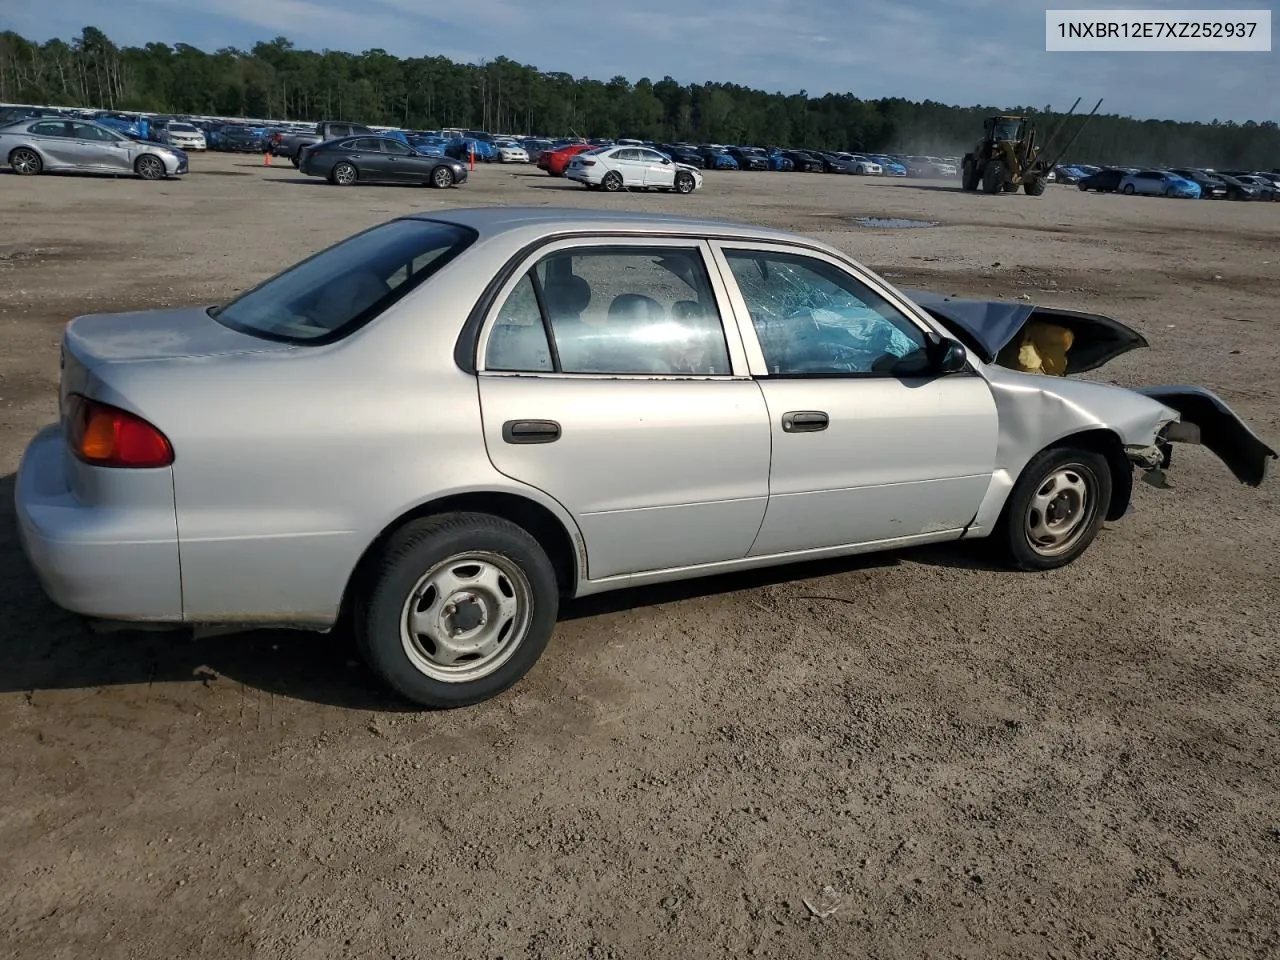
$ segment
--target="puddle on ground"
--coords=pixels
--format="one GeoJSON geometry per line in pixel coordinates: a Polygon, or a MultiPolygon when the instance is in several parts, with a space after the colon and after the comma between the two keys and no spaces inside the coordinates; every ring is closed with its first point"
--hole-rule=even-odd
{"type": "Polygon", "coordinates": [[[872,217],[855,217],[855,222],[864,227],[891,229],[906,229],[934,227],[938,225],[938,221],[932,221],[898,218],[872,217]]]}

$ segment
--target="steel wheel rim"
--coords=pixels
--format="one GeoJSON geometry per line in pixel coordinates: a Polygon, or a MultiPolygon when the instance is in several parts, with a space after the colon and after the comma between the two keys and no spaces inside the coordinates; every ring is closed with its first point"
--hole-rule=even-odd
{"type": "Polygon", "coordinates": [[[355,181],[355,172],[354,168],[346,164],[339,166],[335,172],[335,179],[341,184],[349,184],[355,181]]]}
{"type": "Polygon", "coordinates": [[[35,172],[38,168],[38,158],[33,152],[26,150],[22,150],[15,153],[14,157],[11,162],[15,170],[22,175],[28,175],[35,172]]]}
{"type": "Polygon", "coordinates": [[[452,173],[446,168],[442,167],[437,169],[434,175],[434,179],[437,186],[442,188],[451,185],[452,179],[452,173]]]}
{"type": "Polygon", "coordinates": [[[472,682],[490,676],[511,659],[529,633],[533,614],[533,590],[526,575],[512,560],[495,553],[480,551],[457,554],[435,565],[415,583],[402,608],[401,629],[403,650],[415,669],[434,680],[450,683],[472,682]]]}
{"type": "Polygon", "coordinates": [[[1030,500],[1024,518],[1024,535],[1030,548],[1040,556],[1049,558],[1061,556],[1074,548],[1089,527],[1098,509],[1095,479],[1091,471],[1078,464],[1066,464],[1056,468],[1043,479],[1030,500]]]}

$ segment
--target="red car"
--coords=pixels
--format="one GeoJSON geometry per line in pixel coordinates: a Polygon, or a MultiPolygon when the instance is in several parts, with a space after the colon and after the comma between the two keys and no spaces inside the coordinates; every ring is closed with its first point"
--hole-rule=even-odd
{"type": "Polygon", "coordinates": [[[564,176],[564,171],[572,157],[587,150],[592,149],[592,145],[587,143],[577,143],[568,145],[552,150],[542,152],[538,157],[537,166],[553,176],[564,176]]]}

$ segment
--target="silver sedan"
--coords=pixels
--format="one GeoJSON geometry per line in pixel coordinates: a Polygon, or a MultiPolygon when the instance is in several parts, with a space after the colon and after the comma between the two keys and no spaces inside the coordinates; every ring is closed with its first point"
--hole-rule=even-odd
{"type": "Polygon", "coordinates": [[[368,229],[298,264],[224,305],[76,318],[63,334],[59,421],[34,437],[18,469],[16,502],[21,540],[45,590],[61,606],[96,619],[215,629],[276,625],[327,630],[348,614],[367,660],[394,690],[424,706],[453,706],[485,700],[519,680],[539,658],[552,632],[560,600],[630,586],[927,543],[985,538],[1016,570],[1048,570],[1076,560],[1107,521],[1126,513],[1135,471],[1159,483],[1175,442],[1204,442],[1245,484],[1259,484],[1274,453],[1214,395],[1194,386],[1130,390],[1070,377],[1146,341],[1109,318],[903,293],[837,250],[800,236],[733,224],[615,213],[492,207],[407,216],[368,229]]]}
{"type": "Polygon", "coordinates": [[[136,175],[144,179],[157,180],[188,173],[188,154],[177,148],[130,139],[106,126],[89,121],[42,118],[25,120],[0,128],[0,156],[18,175],[35,175],[43,172],[66,171],[136,175]]]}

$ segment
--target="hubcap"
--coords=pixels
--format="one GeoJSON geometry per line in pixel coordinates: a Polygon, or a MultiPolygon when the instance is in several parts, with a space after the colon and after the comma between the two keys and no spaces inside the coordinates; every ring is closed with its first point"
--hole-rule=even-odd
{"type": "Polygon", "coordinates": [[[1026,514],[1025,531],[1028,542],[1037,553],[1047,557],[1058,556],[1070,550],[1084,532],[1094,508],[1092,493],[1086,474],[1077,467],[1068,465],[1058,468],[1045,479],[1032,498],[1026,514]]]}
{"type": "Polygon", "coordinates": [[[420,579],[406,601],[402,618],[402,642],[404,651],[417,670],[435,680],[457,683],[477,680],[490,675],[509,660],[528,633],[533,611],[532,589],[522,570],[504,556],[483,552],[456,555],[434,566],[420,579]]]}

